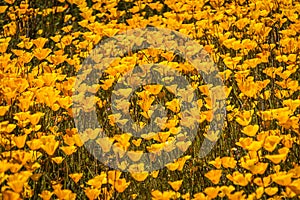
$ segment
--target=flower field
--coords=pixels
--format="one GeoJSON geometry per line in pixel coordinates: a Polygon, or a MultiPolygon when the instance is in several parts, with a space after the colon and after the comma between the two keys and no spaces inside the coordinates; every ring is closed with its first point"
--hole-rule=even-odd
{"type": "MultiPolygon", "coordinates": [[[[131,199],[144,200],[193,199],[197,200],[224,199],[299,199],[300,195],[300,28],[300,2],[293,0],[98,0],[51,0],[37,1],[5,0],[0,3],[0,199],[6,200],[29,199],[131,199]],[[147,36],[147,40],[154,42],[163,48],[145,48],[147,41],[133,34],[135,43],[124,45],[125,54],[116,58],[108,64],[98,82],[90,85],[84,81],[92,79],[89,60],[100,65],[103,57],[114,53],[110,45],[118,34],[149,27],[175,31],[198,43],[214,64],[203,63],[203,73],[199,73],[190,61],[179,53],[165,50],[181,44],[188,53],[199,51],[175,39],[174,34],[147,36]],[[154,66],[154,70],[161,72],[164,67],[174,70],[187,80],[194,92],[194,98],[176,83],[169,87],[153,83],[136,88],[130,87],[148,77],[129,78],[124,90],[114,87],[122,76],[143,65],[154,66]],[[133,131],[151,124],[158,124],[159,130],[136,135],[133,131]],[[134,124],[125,131],[121,130],[131,122],[120,113],[113,113],[114,109],[127,111],[134,124]],[[204,141],[209,141],[213,147],[206,156],[200,157],[204,141]],[[78,124],[98,122],[102,127],[79,129],[78,124]],[[165,107],[166,117],[152,117],[158,109],[157,104],[165,107]],[[204,76],[213,74],[222,80],[222,85],[213,81],[208,83],[204,76]],[[89,55],[100,43],[103,51],[90,60],[89,55]],[[146,170],[156,163],[170,159],[163,167],[153,170],[146,170]],[[191,106],[187,117],[183,112],[182,99],[191,106]],[[197,122],[195,137],[191,136],[190,127],[195,127],[193,122],[197,122]],[[221,91],[225,92],[221,100],[212,97],[221,91]],[[95,109],[96,117],[92,119],[85,117],[95,109]],[[224,100],[224,112],[219,112],[218,106],[224,100]],[[174,95],[174,91],[182,91],[181,99],[174,95]],[[145,152],[150,155],[147,161],[142,159],[145,152]],[[106,162],[94,155],[102,155],[106,162]],[[111,166],[115,158],[117,167],[111,166]],[[119,98],[114,102],[111,95],[119,98]],[[88,97],[84,93],[96,94],[88,97]]],[[[168,80],[164,76],[157,79],[168,80]]]]}

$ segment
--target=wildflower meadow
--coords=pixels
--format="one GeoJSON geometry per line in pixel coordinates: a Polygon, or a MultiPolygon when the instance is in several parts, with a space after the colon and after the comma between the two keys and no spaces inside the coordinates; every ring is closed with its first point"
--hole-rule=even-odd
{"type": "Polygon", "coordinates": [[[300,2],[295,0],[33,0],[1,0],[0,5],[0,200],[39,199],[45,200],[56,199],[95,199],[106,200],[115,199],[158,200],[181,199],[187,200],[234,199],[299,199],[300,195],[300,22],[300,2]]]}

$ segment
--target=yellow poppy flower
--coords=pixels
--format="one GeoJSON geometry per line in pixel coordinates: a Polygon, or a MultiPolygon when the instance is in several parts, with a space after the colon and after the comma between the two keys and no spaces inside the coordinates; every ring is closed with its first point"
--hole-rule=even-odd
{"type": "Polygon", "coordinates": [[[173,191],[166,191],[162,192],[157,190],[155,190],[151,192],[152,198],[154,200],[166,200],[175,199],[177,196],[175,192],[173,191]]]}
{"type": "Polygon", "coordinates": [[[13,140],[18,148],[23,148],[25,144],[27,137],[26,133],[25,135],[17,136],[13,137],[13,140]]]}
{"type": "Polygon", "coordinates": [[[50,200],[53,194],[54,193],[47,190],[43,190],[41,194],[39,194],[39,198],[40,197],[44,200],[50,200]]]}
{"type": "Polygon", "coordinates": [[[52,140],[48,140],[46,144],[41,145],[41,147],[48,155],[52,156],[55,152],[59,145],[59,141],[52,140]]]}
{"type": "Polygon", "coordinates": [[[234,184],[244,186],[248,185],[250,180],[251,180],[252,174],[248,173],[245,174],[245,176],[239,172],[237,171],[235,171],[232,175],[228,174],[226,177],[234,183],[234,184]]]}
{"type": "Polygon", "coordinates": [[[141,182],[145,180],[148,176],[148,172],[132,172],[130,173],[133,178],[137,181],[141,182]]]}
{"type": "Polygon", "coordinates": [[[75,183],[79,183],[77,182],[82,178],[83,174],[84,173],[72,173],[74,174],[69,174],[69,176],[75,183]]]}
{"type": "Polygon", "coordinates": [[[183,180],[178,180],[180,181],[173,181],[175,182],[168,181],[168,183],[172,188],[173,190],[177,192],[180,188],[182,184],[183,180]]]}
{"type": "Polygon", "coordinates": [[[300,194],[300,179],[296,179],[298,180],[294,180],[288,187],[294,192],[298,195],[300,194]]]}
{"type": "Polygon", "coordinates": [[[92,188],[88,187],[87,189],[86,187],[84,191],[89,200],[93,200],[99,198],[97,197],[101,194],[101,190],[96,188],[92,188]]]}
{"type": "Polygon", "coordinates": [[[236,166],[237,161],[232,157],[223,157],[221,158],[222,166],[225,168],[230,168],[234,169],[236,166]]]}
{"type": "Polygon", "coordinates": [[[130,159],[131,160],[135,162],[139,161],[140,160],[142,155],[143,155],[143,151],[127,151],[127,154],[130,159]]]}
{"type": "Polygon", "coordinates": [[[218,184],[222,175],[222,170],[212,170],[208,172],[205,174],[205,177],[209,179],[213,184],[218,184]]]}
{"type": "Polygon", "coordinates": [[[204,193],[207,194],[208,197],[212,199],[216,198],[217,197],[220,190],[219,186],[215,187],[208,187],[204,189],[204,193]]]}
{"type": "Polygon", "coordinates": [[[96,176],[93,178],[87,181],[87,184],[91,186],[92,186],[97,189],[101,188],[102,184],[106,184],[107,182],[106,173],[102,172],[101,173],[101,174],[96,176]]]}
{"type": "Polygon", "coordinates": [[[119,179],[113,184],[115,185],[113,185],[117,192],[121,193],[124,192],[125,189],[130,185],[130,181],[128,182],[126,182],[126,179],[122,178],[123,179],[119,179]]]}
{"type": "Polygon", "coordinates": [[[77,147],[75,146],[61,146],[60,148],[65,154],[69,156],[70,155],[71,155],[77,151],[77,147]]]}
{"type": "Polygon", "coordinates": [[[278,191],[278,187],[267,187],[269,188],[265,188],[265,192],[268,196],[272,196],[276,194],[278,191]]]}

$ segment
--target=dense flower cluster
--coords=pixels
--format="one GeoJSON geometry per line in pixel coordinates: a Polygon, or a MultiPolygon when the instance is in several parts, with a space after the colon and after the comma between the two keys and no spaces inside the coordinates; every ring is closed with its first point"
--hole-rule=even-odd
{"type": "Polygon", "coordinates": [[[194,199],[198,200],[219,198],[238,199],[268,199],[300,198],[300,156],[299,152],[300,126],[300,58],[300,3],[292,0],[176,0],[66,0],[38,1],[4,0],[0,5],[0,182],[1,189],[0,199],[95,199],[194,199]],[[134,28],[143,28],[152,26],[170,29],[185,34],[203,46],[215,63],[224,82],[226,94],[226,121],[222,133],[207,131],[212,118],[213,104],[210,94],[214,89],[213,85],[206,84],[190,63],[174,53],[158,49],[147,49],[136,51],[129,51],[127,55],[115,60],[107,69],[97,85],[83,86],[82,90],[98,91],[97,98],[85,98],[81,103],[84,112],[88,112],[96,105],[99,112],[99,123],[104,124],[110,136],[97,140],[99,129],[89,129],[79,134],[73,122],[72,97],[77,73],[81,69],[83,61],[101,40],[134,28]],[[194,141],[188,141],[187,132],[183,132],[178,125],[183,120],[180,111],[180,100],[162,85],[146,85],[135,91],[128,89],[112,91],[116,80],[137,65],[156,63],[171,67],[187,78],[198,97],[197,104],[202,110],[192,110],[200,113],[198,134],[194,141]],[[138,138],[129,133],[121,133],[115,122],[126,124],[127,120],[110,111],[110,96],[113,92],[126,98],[133,91],[131,102],[117,103],[119,109],[129,108],[131,115],[141,128],[147,124],[153,112],[153,104],[161,103],[165,105],[169,117],[164,124],[157,120],[162,132],[145,134],[138,138]],[[147,173],[143,162],[139,162],[143,151],[154,153],[151,162],[157,162],[162,151],[170,151],[176,148],[185,154],[162,169],[147,173]],[[91,145],[92,141],[101,148],[102,153],[112,151],[121,159],[126,155],[137,164],[128,166],[126,162],[120,162],[119,170],[113,170],[91,156],[83,145],[91,145]],[[211,153],[205,158],[198,158],[199,148],[204,138],[217,142],[211,153]],[[121,172],[126,168],[134,168],[136,172],[121,172]]]}

